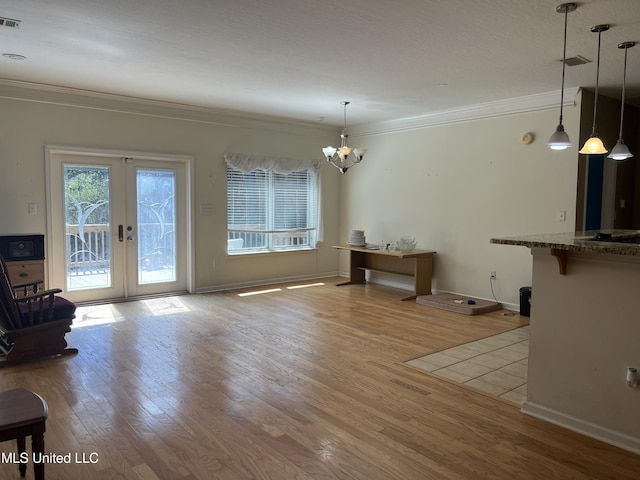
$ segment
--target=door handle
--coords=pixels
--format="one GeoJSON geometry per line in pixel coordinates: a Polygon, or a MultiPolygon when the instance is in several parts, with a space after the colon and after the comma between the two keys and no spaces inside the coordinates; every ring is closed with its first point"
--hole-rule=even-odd
{"type": "Polygon", "coordinates": [[[119,225],[118,228],[118,240],[121,242],[123,242],[124,238],[124,232],[123,225],[119,225]]]}

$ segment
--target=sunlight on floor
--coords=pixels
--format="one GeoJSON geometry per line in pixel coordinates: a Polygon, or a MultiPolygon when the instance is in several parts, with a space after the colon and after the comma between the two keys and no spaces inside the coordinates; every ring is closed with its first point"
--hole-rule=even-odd
{"type": "Polygon", "coordinates": [[[76,317],[73,322],[73,327],[74,329],[91,326],[111,324],[125,320],[114,308],[112,304],[103,304],[101,305],[97,305],[79,306],[76,311],[76,317]]]}
{"type": "MultiPolygon", "coordinates": [[[[250,296],[271,293],[280,292],[283,290],[280,288],[272,288],[274,289],[258,290],[249,292],[239,293],[238,296],[241,297],[245,297],[250,296]]],[[[291,290],[312,287],[323,286],[326,284],[321,282],[310,284],[303,284],[290,286],[286,287],[287,290],[291,290]]]]}
{"type": "MultiPolygon", "coordinates": [[[[90,305],[84,305],[78,306],[73,324],[73,328],[77,328],[100,325],[110,324],[120,322],[125,320],[122,311],[127,302],[116,302],[112,303],[105,303],[90,305]]],[[[140,302],[151,316],[156,316],[190,312],[190,310],[178,296],[170,296],[168,297],[148,298],[140,300],[140,302]]]]}
{"type": "Polygon", "coordinates": [[[264,294],[278,292],[283,290],[279,288],[274,288],[276,289],[271,289],[255,291],[250,292],[240,293],[237,295],[240,297],[244,297],[264,294]]]}
{"type": "Polygon", "coordinates": [[[149,312],[154,316],[189,312],[190,310],[178,297],[169,297],[167,298],[155,298],[142,300],[142,302],[149,312]]]}

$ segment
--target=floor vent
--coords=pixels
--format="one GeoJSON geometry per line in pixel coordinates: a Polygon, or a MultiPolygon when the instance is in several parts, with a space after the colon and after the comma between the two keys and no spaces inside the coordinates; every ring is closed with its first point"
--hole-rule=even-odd
{"type": "Polygon", "coordinates": [[[19,28],[21,21],[19,20],[2,17],[0,17],[0,26],[2,26],[12,28],[19,28]]]}

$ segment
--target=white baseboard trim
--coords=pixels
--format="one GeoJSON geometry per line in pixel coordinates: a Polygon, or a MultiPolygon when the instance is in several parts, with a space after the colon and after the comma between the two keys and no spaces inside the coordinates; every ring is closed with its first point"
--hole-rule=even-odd
{"type": "MultiPolygon", "coordinates": [[[[407,282],[394,281],[391,277],[394,277],[393,273],[387,276],[384,274],[376,274],[367,272],[367,282],[377,284],[409,291],[413,291],[413,283],[407,282]]],[[[474,295],[469,295],[458,292],[445,291],[445,290],[432,289],[432,293],[449,293],[462,296],[460,297],[472,297],[493,302],[496,300],[493,299],[478,297],[474,295]]],[[[505,309],[519,312],[520,308],[520,305],[506,302],[500,302],[505,309]]],[[[349,273],[347,272],[340,272],[339,276],[349,278],[349,273]]]]}
{"type": "Polygon", "coordinates": [[[206,287],[200,287],[195,290],[195,294],[211,293],[239,289],[253,287],[266,286],[275,284],[309,280],[327,278],[340,276],[338,272],[326,272],[324,273],[286,277],[267,279],[229,284],[225,284],[206,287]]]}
{"type": "Polygon", "coordinates": [[[535,403],[527,400],[520,411],[531,416],[585,435],[634,453],[640,454],[640,438],[630,436],[577,418],[564,413],[535,403]]]}

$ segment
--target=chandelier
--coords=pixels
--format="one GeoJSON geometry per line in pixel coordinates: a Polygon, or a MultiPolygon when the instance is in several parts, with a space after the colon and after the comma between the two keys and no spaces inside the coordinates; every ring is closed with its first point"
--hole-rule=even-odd
{"type": "Polygon", "coordinates": [[[328,146],[322,149],[327,161],[340,170],[343,174],[347,172],[348,169],[361,162],[367,149],[361,148],[352,148],[347,145],[347,140],[346,109],[350,102],[346,101],[340,102],[344,107],[344,124],[341,136],[341,145],[337,148],[332,146],[328,146]]]}

